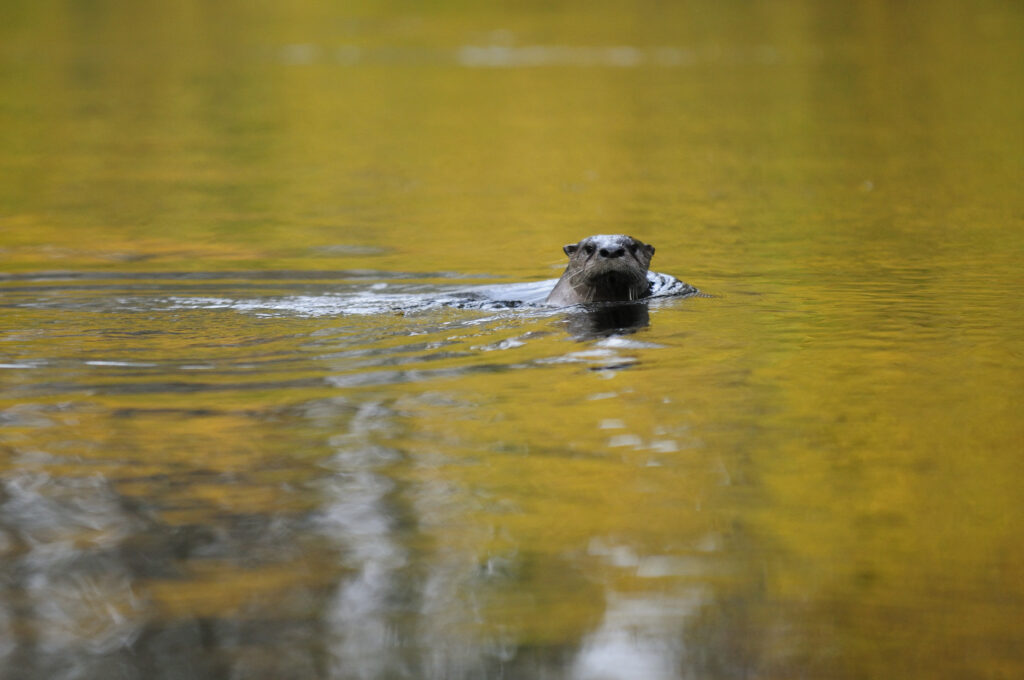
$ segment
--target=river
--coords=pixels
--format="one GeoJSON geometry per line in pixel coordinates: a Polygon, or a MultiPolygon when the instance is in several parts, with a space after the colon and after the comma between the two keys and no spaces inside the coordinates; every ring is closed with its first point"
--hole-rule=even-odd
{"type": "Polygon", "coordinates": [[[1024,12],[1017,3],[636,2],[476,3],[59,2],[9,2],[0,25],[0,678],[544,679],[801,678],[1011,679],[1024,676],[1024,512],[1020,500],[1024,446],[1024,12]],[[652,300],[621,330],[580,309],[457,303],[467,288],[544,285],[566,266],[562,246],[594,233],[627,233],[657,246],[652,268],[696,285],[706,296],[652,300]]]}

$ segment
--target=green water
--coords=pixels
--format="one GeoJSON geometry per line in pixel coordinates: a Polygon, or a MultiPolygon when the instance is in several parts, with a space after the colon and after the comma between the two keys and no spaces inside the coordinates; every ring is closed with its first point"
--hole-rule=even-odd
{"type": "Polygon", "coordinates": [[[461,3],[7,2],[0,17],[0,678],[956,678],[1017,678],[1024,675],[1024,556],[1020,494],[1024,445],[1024,11],[1018,3],[517,3],[501,7],[461,3]],[[593,233],[628,233],[657,246],[653,265],[713,295],[652,302],[644,326],[623,334],[589,333],[580,311],[428,304],[467,285],[537,282],[560,274],[563,245],[593,233]]]}

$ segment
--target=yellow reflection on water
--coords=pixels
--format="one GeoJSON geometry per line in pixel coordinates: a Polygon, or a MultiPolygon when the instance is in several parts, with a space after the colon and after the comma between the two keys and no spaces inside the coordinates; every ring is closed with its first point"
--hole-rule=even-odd
{"type": "MultiPolygon", "coordinates": [[[[647,677],[1014,677],[1020,674],[1021,514],[1017,500],[1021,448],[1024,126],[1024,16],[1013,4],[633,3],[432,7],[305,2],[274,7],[235,3],[25,3],[0,28],[0,400],[3,550],[19,597],[27,631],[45,630],[47,593],[87,590],[116,604],[109,645],[133,648],[144,618],[159,627],[195,620],[302,622],[320,670],[354,664],[368,678],[423,668],[426,677],[480,677],[500,666],[513,678],[552,668],[585,677],[632,668],[647,677]],[[571,318],[496,314],[471,324],[465,310],[312,317],[286,308],[296,296],[328,297],[362,285],[366,270],[441,287],[449,274],[519,281],[556,277],[564,264],[561,244],[598,232],[629,232],[657,246],[654,267],[688,280],[716,297],[652,304],[650,326],[611,340],[574,335],[571,318]],[[324,284],[296,273],[344,271],[354,278],[324,284]],[[227,272],[232,279],[156,278],[156,274],[227,272]],[[55,279],[54,271],[97,272],[112,278],[55,279]],[[278,288],[243,272],[281,273],[278,288]]],[[[53,647],[82,662],[90,616],[72,607],[49,615],[72,633],[53,647]]],[[[46,636],[36,631],[17,639],[25,650],[46,636]]]]}

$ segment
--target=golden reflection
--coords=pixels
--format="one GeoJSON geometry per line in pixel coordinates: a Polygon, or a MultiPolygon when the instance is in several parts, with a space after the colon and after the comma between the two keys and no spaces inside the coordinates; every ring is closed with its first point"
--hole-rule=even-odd
{"type": "Polygon", "coordinates": [[[178,645],[218,658],[206,676],[245,675],[247,650],[299,662],[309,677],[536,677],[542,675],[680,677],[1016,677],[1021,673],[1020,412],[1024,112],[1024,15],[1007,3],[854,4],[586,3],[507,7],[303,1],[274,7],[241,3],[17,3],[0,30],[0,557],[0,662],[25,660],[39,677],[67,677],[66,667],[102,678],[161,666],[160,650],[178,645]],[[687,280],[716,297],[651,303],[649,325],[610,339],[575,333],[570,316],[449,308],[356,313],[344,305],[347,290],[386,295],[404,282],[429,294],[469,281],[536,281],[560,274],[563,244],[599,232],[633,234],[658,248],[652,267],[687,280]],[[331,314],[298,308],[303,297],[334,302],[331,314]],[[256,634],[259,623],[295,638],[256,634]]]}

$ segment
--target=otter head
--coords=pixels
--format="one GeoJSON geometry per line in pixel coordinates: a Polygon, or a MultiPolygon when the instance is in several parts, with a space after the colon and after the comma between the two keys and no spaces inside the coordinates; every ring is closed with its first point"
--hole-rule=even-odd
{"type": "Polygon", "coordinates": [[[646,296],[650,285],[647,279],[648,266],[655,251],[654,247],[626,235],[595,235],[584,239],[575,244],[567,244],[563,249],[570,259],[563,279],[579,302],[626,301],[635,300],[646,296]]]}

